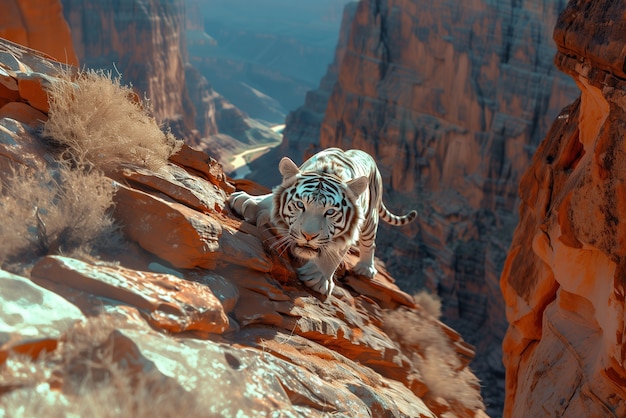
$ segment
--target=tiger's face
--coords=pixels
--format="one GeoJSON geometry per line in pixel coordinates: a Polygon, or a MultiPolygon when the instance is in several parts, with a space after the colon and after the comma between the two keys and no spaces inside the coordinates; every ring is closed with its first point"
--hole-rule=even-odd
{"type": "Polygon", "coordinates": [[[282,238],[278,245],[289,247],[293,255],[305,260],[316,258],[324,251],[334,251],[353,240],[354,231],[359,227],[360,213],[357,203],[357,199],[367,185],[367,178],[362,178],[346,183],[333,176],[320,173],[301,173],[292,161],[296,171],[287,171],[287,177],[283,171],[284,167],[280,167],[284,178],[283,184],[274,191],[274,207],[272,216],[275,225],[279,227],[282,238]]]}
{"type": "Polygon", "coordinates": [[[291,239],[291,247],[293,255],[305,259],[310,259],[318,256],[322,248],[333,244],[337,237],[346,232],[346,226],[353,222],[357,214],[353,205],[338,184],[333,184],[329,180],[316,176],[312,178],[304,178],[283,193],[284,204],[280,214],[288,228],[288,235],[291,239]]]}

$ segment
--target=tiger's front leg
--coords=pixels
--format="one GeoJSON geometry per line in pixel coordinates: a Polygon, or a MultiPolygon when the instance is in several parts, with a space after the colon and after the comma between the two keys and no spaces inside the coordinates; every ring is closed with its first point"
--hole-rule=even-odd
{"type": "Polygon", "coordinates": [[[317,258],[310,260],[305,264],[297,269],[299,279],[305,283],[309,287],[317,292],[327,296],[331,295],[334,288],[333,276],[343,256],[339,257],[330,257],[322,254],[317,258]]]}

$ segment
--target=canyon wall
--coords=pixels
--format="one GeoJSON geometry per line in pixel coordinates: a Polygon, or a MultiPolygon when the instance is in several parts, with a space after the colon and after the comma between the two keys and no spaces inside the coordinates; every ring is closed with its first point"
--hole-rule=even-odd
{"type": "Polygon", "coordinates": [[[500,344],[507,325],[498,280],[518,216],[517,187],[535,149],[560,109],[580,94],[572,80],[555,69],[552,32],[560,11],[565,7],[566,1],[441,1],[372,0],[359,2],[321,126],[314,116],[320,112],[311,103],[288,117],[284,149],[298,159],[303,150],[299,143],[314,144],[324,147],[359,148],[374,154],[383,174],[387,206],[397,212],[419,209],[418,221],[401,229],[380,228],[377,252],[403,289],[412,292],[425,287],[442,296],[444,319],[479,348],[474,367],[483,381],[483,391],[491,416],[500,414],[504,375],[500,344]]]}
{"type": "Polygon", "coordinates": [[[516,230],[501,279],[510,325],[503,344],[507,374],[505,414],[511,417],[546,416],[626,417],[625,321],[626,233],[623,217],[626,201],[626,94],[626,74],[624,66],[626,7],[624,2],[572,0],[559,18],[553,35],[559,51],[555,60],[559,68],[574,79],[582,92],[581,97],[560,113],[521,181],[520,222],[516,230]]]}

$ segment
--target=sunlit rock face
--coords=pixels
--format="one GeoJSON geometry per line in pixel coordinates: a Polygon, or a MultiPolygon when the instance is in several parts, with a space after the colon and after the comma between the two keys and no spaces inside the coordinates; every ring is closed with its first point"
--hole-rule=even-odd
{"type": "MultiPolygon", "coordinates": [[[[272,249],[273,236],[265,228],[246,223],[230,212],[225,198],[237,189],[260,193],[264,188],[249,181],[233,182],[224,173],[221,165],[205,153],[183,146],[155,171],[128,162],[107,170],[102,186],[114,188],[109,214],[122,229],[109,234],[124,234],[117,247],[96,252],[69,248],[48,245],[46,209],[53,211],[53,201],[19,207],[4,197],[18,189],[20,176],[49,172],[53,177],[62,169],[60,143],[40,135],[43,123],[55,119],[48,106],[47,87],[59,82],[59,64],[33,51],[0,39],[0,88],[0,199],[1,227],[22,221],[8,209],[36,218],[25,250],[6,258],[8,244],[24,236],[3,234],[0,244],[0,404],[7,416],[251,416],[269,416],[279,411],[286,416],[430,417],[449,416],[486,418],[478,381],[468,366],[475,352],[458,333],[438,320],[437,302],[427,297],[415,298],[400,290],[381,262],[377,261],[378,274],[370,280],[350,273],[359,258],[350,252],[338,276],[334,293],[324,300],[297,279],[291,258],[272,249]]],[[[79,84],[70,84],[68,97],[74,97],[79,84]]],[[[89,189],[78,203],[91,204],[89,189]]],[[[63,186],[51,181],[38,190],[63,186]]],[[[91,167],[80,174],[95,175],[96,168],[91,167]]],[[[92,117],[110,117],[104,111],[92,117]]],[[[80,170],[71,164],[64,170],[80,170]]]]}
{"type": "MultiPolygon", "coordinates": [[[[377,252],[406,291],[428,287],[443,297],[444,318],[479,347],[479,359],[475,364],[484,380],[487,403],[501,403],[503,370],[500,360],[500,342],[507,326],[498,279],[517,218],[517,188],[522,173],[528,167],[533,151],[560,110],[579,94],[573,82],[554,68],[553,27],[566,1],[427,1],[371,0],[358,3],[341,60],[321,125],[317,106],[312,102],[290,115],[286,129],[286,152],[292,152],[297,160],[313,143],[322,147],[361,148],[375,156],[383,174],[389,207],[401,212],[415,207],[421,213],[416,224],[400,229],[384,228],[379,235],[377,252]],[[495,374],[499,376],[496,382],[487,379],[495,374]]],[[[498,415],[498,405],[488,412],[498,415]]]]}
{"type": "Polygon", "coordinates": [[[501,279],[502,290],[505,296],[509,326],[503,345],[507,372],[505,414],[514,417],[545,415],[564,416],[626,416],[626,403],[624,353],[624,285],[626,245],[623,220],[626,171],[624,138],[626,134],[624,90],[626,86],[623,59],[626,4],[619,2],[595,2],[571,1],[558,20],[553,36],[559,51],[555,60],[559,69],[574,79],[582,92],[580,97],[561,112],[533,158],[532,164],[521,180],[520,223],[516,230],[501,279]]]}

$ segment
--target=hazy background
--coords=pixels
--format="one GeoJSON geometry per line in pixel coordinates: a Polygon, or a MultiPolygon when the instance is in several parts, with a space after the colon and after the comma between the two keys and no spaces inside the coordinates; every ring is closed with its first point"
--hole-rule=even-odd
{"type": "Polygon", "coordinates": [[[337,41],[344,6],[349,0],[297,0],[293,1],[277,0],[261,1],[239,0],[187,0],[187,47],[190,61],[210,82],[217,91],[252,118],[259,119],[275,124],[282,124],[287,113],[302,105],[307,91],[316,87],[332,61],[337,41]]]}

